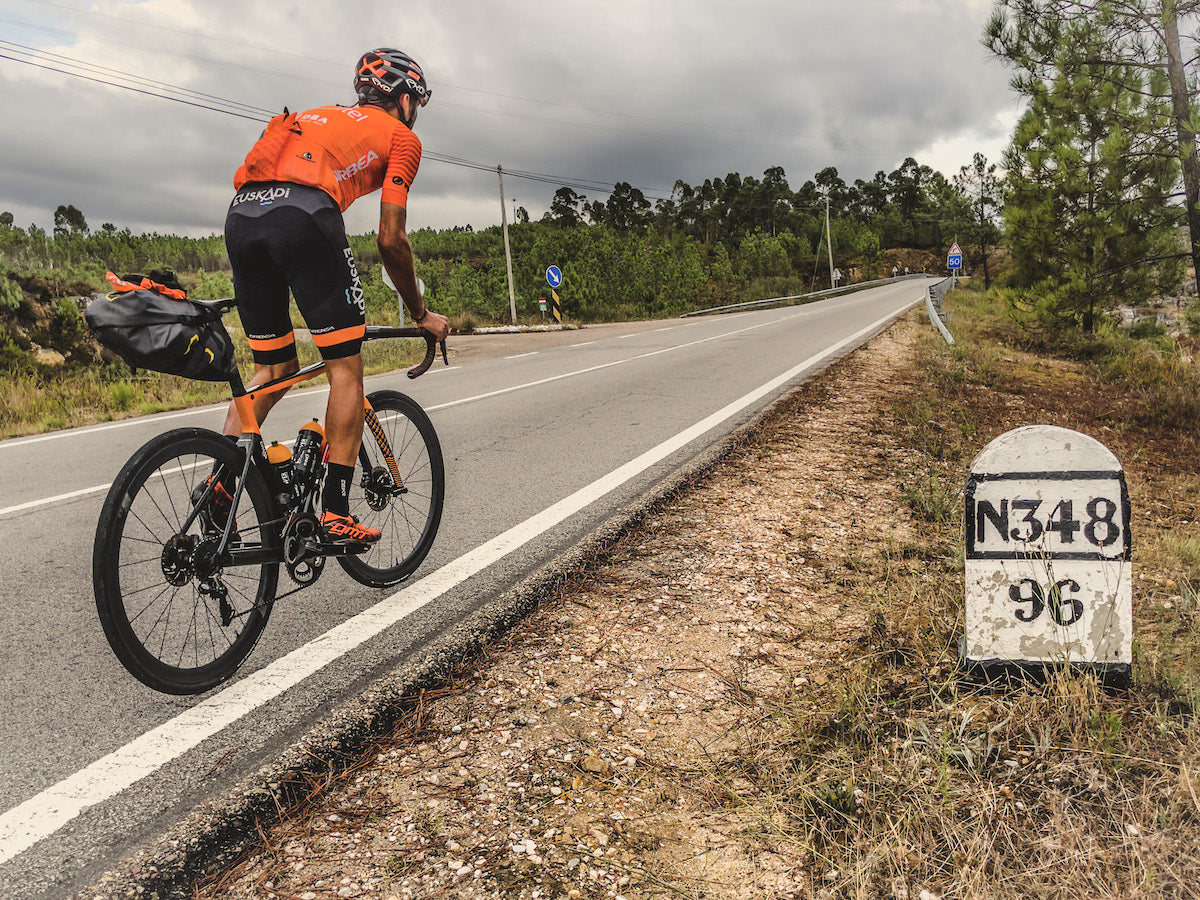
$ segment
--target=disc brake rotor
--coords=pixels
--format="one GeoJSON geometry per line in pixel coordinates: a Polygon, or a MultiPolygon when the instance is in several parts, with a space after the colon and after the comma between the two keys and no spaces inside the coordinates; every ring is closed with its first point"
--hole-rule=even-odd
{"type": "Polygon", "coordinates": [[[164,546],[161,558],[162,571],[168,583],[174,586],[182,586],[188,583],[195,573],[195,553],[198,537],[194,535],[175,534],[164,546]]]}

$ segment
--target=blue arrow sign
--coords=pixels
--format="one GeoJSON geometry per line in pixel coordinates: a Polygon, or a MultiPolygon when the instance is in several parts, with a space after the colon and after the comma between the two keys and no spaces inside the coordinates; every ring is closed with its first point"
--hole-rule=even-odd
{"type": "Polygon", "coordinates": [[[549,286],[553,288],[559,287],[563,280],[563,274],[557,265],[550,265],[546,271],[546,279],[549,286]]]}

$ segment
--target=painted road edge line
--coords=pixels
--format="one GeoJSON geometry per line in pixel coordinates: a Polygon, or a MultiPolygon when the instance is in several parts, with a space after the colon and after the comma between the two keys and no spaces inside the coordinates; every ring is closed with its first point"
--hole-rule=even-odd
{"type": "Polygon", "coordinates": [[[91,806],[109,800],[280,694],[544,533],[811,368],[830,359],[887,324],[900,313],[891,313],[808,359],[597,480],[345,622],[146,733],[0,815],[0,865],[56,832],[91,806]]]}

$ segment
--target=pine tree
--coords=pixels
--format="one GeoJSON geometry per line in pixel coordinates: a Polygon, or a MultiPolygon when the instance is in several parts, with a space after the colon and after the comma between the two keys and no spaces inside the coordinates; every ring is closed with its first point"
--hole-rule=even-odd
{"type": "Polygon", "coordinates": [[[977,247],[983,271],[985,289],[990,289],[991,284],[988,263],[992,248],[1000,238],[1000,232],[995,220],[1001,206],[1001,181],[996,172],[996,164],[990,163],[984,155],[976,152],[971,165],[962,167],[954,179],[956,190],[969,202],[971,210],[971,221],[963,237],[977,247]]]}
{"type": "Polygon", "coordinates": [[[1170,132],[1170,106],[1164,70],[1123,64],[1129,33],[1115,27],[1110,14],[1087,17],[1063,17],[1041,26],[1054,29],[1053,67],[1034,67],[1025,59],[1026,73],[1014,80],[1014,86],[1029,98],[1029,107],[1021,119],[1003,161],[1008,173],[1004,213],[1008,245],[1016,262],[1019,299],[1043,324],[1072,323],[1090,332],[1096,329],[1104,312],[1120,302],[1139,303],[1156,291],[1174,289],[1181,278],[1175,229],[1181,214],[1171,197],[1179,178],[1179,156],[1163,152],[1163,135],[1170,132]]]}
{"type": "Polygon", "coordinates": [[[1147,103],[1135,106],[1133,119],[1125,120],[1116,112],[1112,121],[1129,134],[1136,153],[1144,155],[1160,154],[1174,158],[1178,172],[1175,211],[1176,219],[1186,226],[1191,238],[1191,254],[1198,289],[1200,285],[1200,157],[1197,152],[1200,117],[1195,104],[1197,58],[1185,61],[1180,47],[1179,22],[1195,25],[1200,13],[1200,0],[998,0],[983,41],[995,53],[1013,63],[1022,73],[1012,82],[1019,91],[1028,94],[1038,79],[1049,86],[1063,74],[1120,79],[1127,87],[1148,92],[1147,103]],[[1155,108],[1152,124],[1141,113],[1152,104],[1155,108]]]}

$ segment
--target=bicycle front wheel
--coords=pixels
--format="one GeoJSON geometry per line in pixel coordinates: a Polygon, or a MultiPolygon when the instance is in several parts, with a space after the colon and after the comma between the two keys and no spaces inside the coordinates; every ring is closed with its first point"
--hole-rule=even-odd
{"type": "MultiPolygon", "coordinates": [[[[125,668],[146,685],[168,694],[193,694],[208,690],[231,676],[255,645],[270,615],[278,580],[278,562],[232,566],[227,553],[222,560],[215,555],[229,510],[213,507],[213,496],[202,501],[207,480],[215,474],[232,494],[241,471],[240,452],[229,440],[207,429],[185,428],[163,433],[139,449],[124,466],[111,487],[98,522],[93,555],[93,580],[99,617],[108,642],[125,668]]],[[[257,469],[252,467],[234,518],[229,550],[278,549],[279,530],[270,493],[257,469]]]]}
{"type": "Polygon", "coordinates": [[[336,557],[351,578],[372,587],[389,587],[409,577],[425,559],[435,539],[442,514],[445,490],[444,464],[440,444],[430,418],[414,400],[396,391],[376,391],[367,397],[373,411],[375,423],[369,413],[359,456],[359,467],[350,495],[350,512],[366,526],[379,529],[383,537],[363,554],[336,557]]]}

